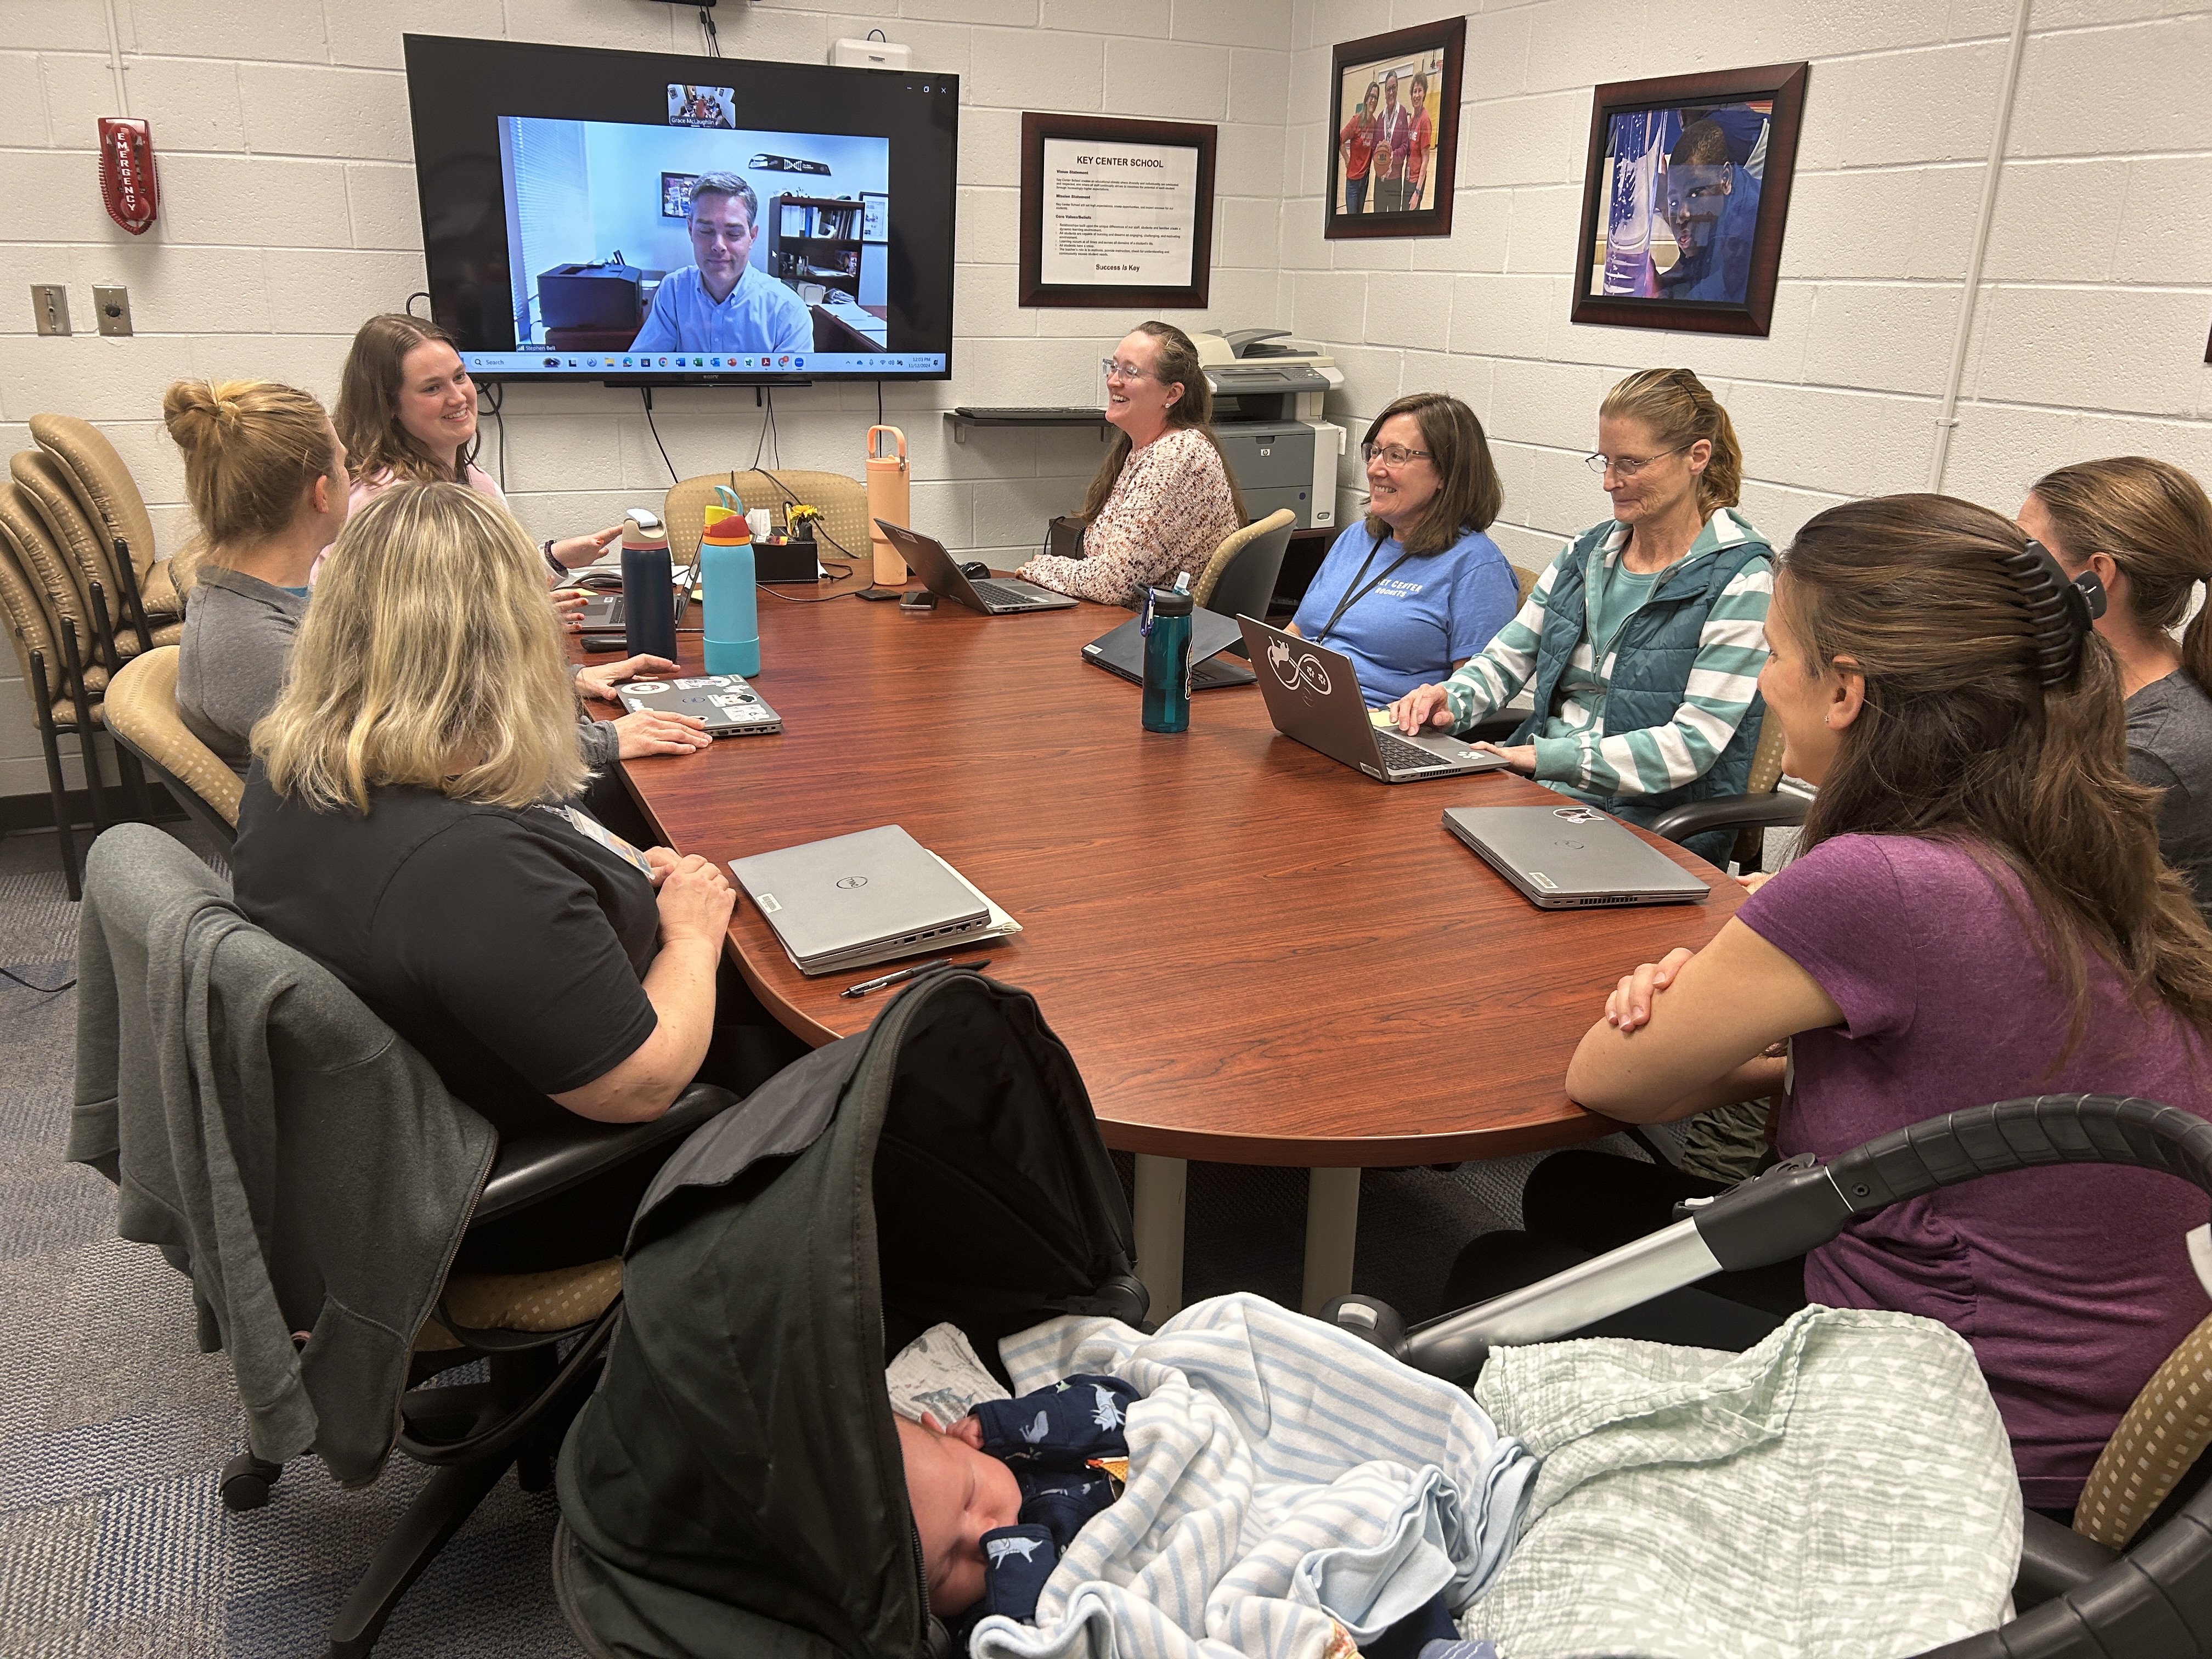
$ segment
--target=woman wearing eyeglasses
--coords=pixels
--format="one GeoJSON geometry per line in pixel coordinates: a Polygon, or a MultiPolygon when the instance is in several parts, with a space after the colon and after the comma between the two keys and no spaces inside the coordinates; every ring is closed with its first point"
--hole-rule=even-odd
{"type": "Polygon", "coordinates": [[[1127,334],[1103,364],[1108,388],[1104,417],[1117,432],[1078,517],[1084,522],[1083,557],[1039,556],[1021,567],[1017,574],[1060,592],[1103,604],[1134,605],[1148,585],[1167,585],[1186,571],[1195,580],[1223,540],[1245,522],[1243,501],[1209,426],[1212,397],[1193,343],[1182,330],[1164,322],[1146,321],[1127,334]]]}
{"type": "Polygon", "coordinates": [[[1364,523],[1338,536],[1310,585],[1288,631],[1349,656],[1367,703],[1377,708],[1466,663],[1513,618],[1518,585],[1509,562],[1486,532],[1502,506],[1502,489],[1480,421],[1465,404],[1443,393],[1416,393],[1395,401],[1373,422],[1361,447],[1370,491],[1364,523]]]}
{"type": "MultiPolygon", "coordinates": [[[[1599,410],[1600,452],[1587,459],[1613,501],[1613,517],[1578,536],[1540,576],[1519,613],[1485,650],[1442,684],[1420,685],[1390,705],[1391,718],[1409,735],[1426,726],[1466,730],[1533,683],[1534,712],[1498,751],[1519,772],[1635,823],[1649,823],[1675,805],[1743,791],[1761,723],[1757,678],[1768,656],[1764,626],[1771,591],[1771,547],[1738,509],[1741,456],[1728,414],[1688,369],[1650,369],[1631,375],[1609,391],[1599,410]]],[[[1720,863],[1734,832],[1723,829],[1690,837],[1684,844],[1697,855],[1720,863]]]]}

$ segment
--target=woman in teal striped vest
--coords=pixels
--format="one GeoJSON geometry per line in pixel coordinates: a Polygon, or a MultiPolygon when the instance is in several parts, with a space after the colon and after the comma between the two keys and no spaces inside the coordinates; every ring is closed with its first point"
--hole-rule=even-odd
{"type": "MultiPolygon", "coordinates": [[[[1420,686],[1390,706],[1391,718],[1409,735],[1428,726],[1465,731],[1533,683],[1534,711],[1504,745],[1489,745],[1521,773],[1633,822],[1648,824],[1680,803],[1743,792],[1762,720],[1756,680],[1768,656],[1764,625],[1771,590],[1771,548],[1738,509],[1741,456],[1728,414],[1690,370],[1642,370],[1613,386],[1598,411],[1599,451],[1587,458],[1613,503],[1613,516],[1576,538],[1541,574],[1514,621],[1443,683],[1420,686]]],[[[1713,862],[1724,861],[1733,830],[1692,836],[1685,845],[1713,862]]]]}

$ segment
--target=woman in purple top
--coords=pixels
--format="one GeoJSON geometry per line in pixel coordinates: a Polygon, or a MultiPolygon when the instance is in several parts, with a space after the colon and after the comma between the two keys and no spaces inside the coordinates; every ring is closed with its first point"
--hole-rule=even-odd
{"type": "MultiPolygon", "coordinates": [[[[2184,883],[2159,860],[2155,792],[2129,780],[2118,668],[2076,586],[2009,520],[1951,498],[1917,495],[1860,501],[1824,512],[1803,528],[1778,571],[1761,690],[1786,735],[1786,769],[1821,787],[1795,861],[1762,886],[1701,951],[1676,951],[1623,980],[1570,1065],[1568,1091],[1589,1109],[1632,1122],[1678,1119],[1724,1102],[1778,1095],[1777,1150],[1829,1158],[1895,1128],[1987,1101],[2076,1091],[2133,1095],[2212,1115],[2212,941],[2184,883]]],[[[2150,1372],[2209,1310],[2183,1241],[2208,1215],[2203,1194],[2152,1172],[2071,1165],[2004,1176],[1948,1189],[1879,1212],[1805,1259],[1804,1291],[1816,1304],[1901,1310],[1942,1320],[1971,1342],[2008,1429],[2028,1504],[2070,1507],[2103,1442],[2150,1372]]]]}

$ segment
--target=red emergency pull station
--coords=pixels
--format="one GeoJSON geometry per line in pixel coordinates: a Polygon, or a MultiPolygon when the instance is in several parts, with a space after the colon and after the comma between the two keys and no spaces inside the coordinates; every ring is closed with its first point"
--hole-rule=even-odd
{"type": "Polygon", "coordinates": [[[100,118],[99,122],[101,189],[107,214],[118,225],[134,235],[143,234],[156,221],[159,202],[158,185],[149,129],[147,121],[124,118],[100,118]]]}

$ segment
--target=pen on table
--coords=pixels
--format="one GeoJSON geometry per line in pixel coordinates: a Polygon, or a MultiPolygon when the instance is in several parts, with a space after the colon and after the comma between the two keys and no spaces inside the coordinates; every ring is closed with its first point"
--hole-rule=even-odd
{"type": "Polygon", "coordinates": [[[839,994],[843,998],[855,998],[939,969],[953,969],[977,970],[990,965],[990,958],[956,963],[945,957],[930,961],[848,988],[839,994]]]}

